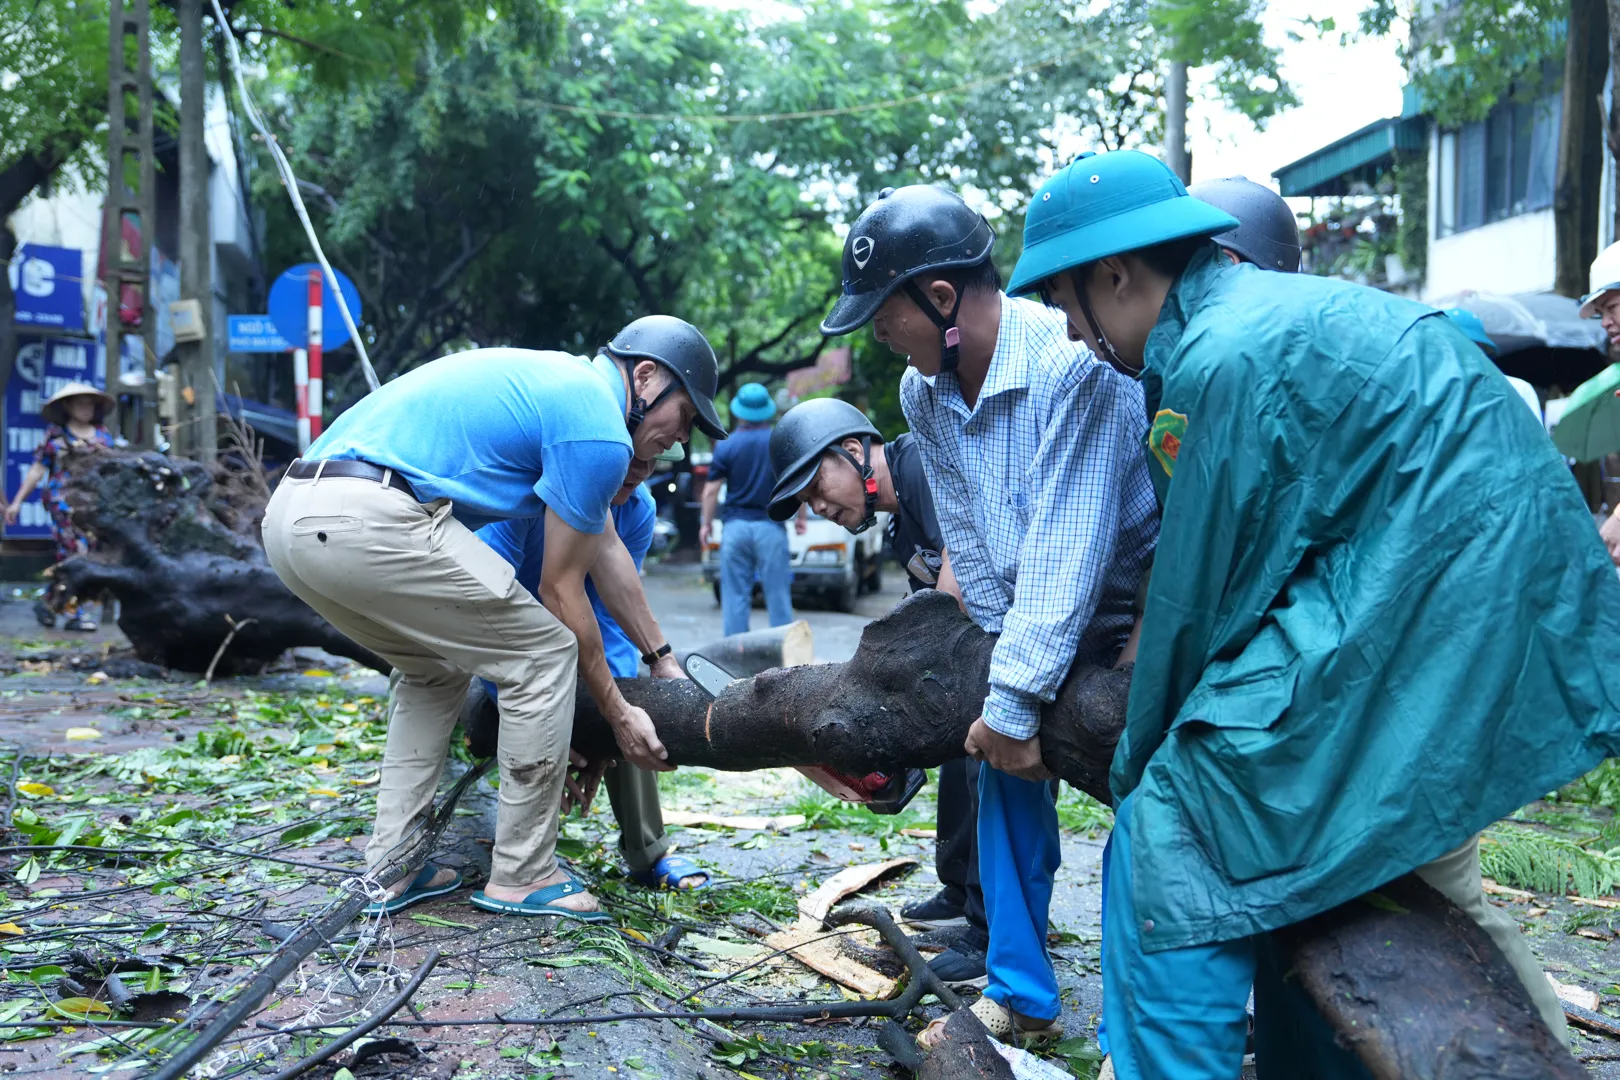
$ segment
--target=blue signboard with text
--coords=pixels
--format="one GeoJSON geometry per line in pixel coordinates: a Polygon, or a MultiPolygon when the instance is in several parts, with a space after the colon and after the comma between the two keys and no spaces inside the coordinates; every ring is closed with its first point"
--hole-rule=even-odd
{"type": "MultiPolygon", "coordinates": [[[[34,450],[43,442],[47,425],[39,410],[45,400],[71,382],[84,382],[101,388],[104,384],[96,362],[96,344],[92,341],[19,334],[15,370],[5,390],[6,444],[4,489],[8,504],[34,461],[34,450]]],[[[50,522],[37,490],[21,507],[17,524],[4,527],[6,537],[50,537],[50,522]]]]}
{"type": "Polygon", "coordinates": [[[59,330],[83,331],[84,327],[84,254],[80,250],[24,243],[8,269],[15,298],[15,323],[23,325],[59,330]]]}
{"type": "Polygon", "coordinates": [[[234,353],[274,353],[287,351],[293,347],[279,332],[269,315],[228,315],[228,351],[234,353]]]}

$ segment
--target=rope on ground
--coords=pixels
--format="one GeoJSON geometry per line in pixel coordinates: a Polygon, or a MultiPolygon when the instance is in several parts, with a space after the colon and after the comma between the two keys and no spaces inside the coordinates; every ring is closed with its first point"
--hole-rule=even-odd
{"type": "Polygon", "coordinates": [[[275,1074],[270,1080],[289,1080],[322,1063],[380,1026],[407,1004],[439,961],[439,951],[434,948],[398,994],[370,1017],[314,1053],[275,1074]]]}
{"type": "MultiPolygon", "coordinates": [[[[349,897],[329,907],[326,914],[310,921],[273,951],[271,959],[235,997],[215,1013],[216,1001],[199,1005],[174,1029],[179,1031],[207,1020],[207,1025],[196,1038],[174,1054],[152,1076],[152,1080],[178,1080],[204,1059],[223,1040],[245,1022],[262,1001],[310,955],[336,937],[373,899],[363,888],[356,888],[349,897]]],[[[442,802],[411,860],[395,862],[375,878],[354,879],[360,882],[373,882],[383,890],[418,870],[418,861],[425,859],[454,816],[456,806],[465,792],[495,764],[492,758],[480,762],[464,773],[442,802]]]]}

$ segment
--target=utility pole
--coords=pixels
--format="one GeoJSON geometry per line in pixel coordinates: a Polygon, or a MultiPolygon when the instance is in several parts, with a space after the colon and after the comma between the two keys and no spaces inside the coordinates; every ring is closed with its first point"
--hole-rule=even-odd
{"type": "Polygon", "coordinates": [[[180,66],[181,98],[179,146],[180,201],[181,299],[197,301],[200,308],[201,338],[177,345],[179,360],[178,385],[181,402],[174,440],[178,453],[209,463],[217,457],[217,421],[215,360],[210,322],[214,311],[211,274],[211,232],[208,195],[210,164],[205,141],[206,99],[207,90],[203,35],[203,0],[178,0],[177,12],[181,33],[180,66]]]}
{"type": "Polygon", "coordinates": [[[111,0],[110,11],[108,185],[104,219],[103,258],[107,304],[105,335],[108,385],[115,385],[121,366],[123,327],[120,316],[122,288],[131,284],[138,292],[145,368],[138,440],[143,449],[155,447],[156,392],[156,324],[150,287],[151,257],[156,235],[155,194],[155,165],[152,139],[153,99],[150,67],[149,0],[111,0]],[[123,229],[127,222],[140,234],[140,250],[124,251],[123,229]]]}
{"type": "Polygon", "coordinates": [[[1171,61],[1166,81],[1166,164],[1185,184],[1190,182],[1190,160],[1187,149],[1186,124],[1188,101],[1188,64],[1178,61],[1171,61]]]}

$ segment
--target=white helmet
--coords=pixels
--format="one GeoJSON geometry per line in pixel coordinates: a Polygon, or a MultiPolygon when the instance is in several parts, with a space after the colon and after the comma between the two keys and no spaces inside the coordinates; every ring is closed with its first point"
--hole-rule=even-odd
{"type": "Polygon", "coordinates": [[[1620,290],[1620,241],[1601,251],[1590,265],[1590,291],[1582,300],[1579,312],[1581,319],[1595,316],[1595,302],[1606,292],[1620,290]]]}

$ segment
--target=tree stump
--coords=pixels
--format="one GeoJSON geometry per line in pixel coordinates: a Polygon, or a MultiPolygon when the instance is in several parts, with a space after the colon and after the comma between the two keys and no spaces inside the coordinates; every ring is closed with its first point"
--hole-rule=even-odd
{"type": "Polygon", "coordinates": [[[381,658],[349,640],[289,591],[268,564],[257,533],[269,492],[257,467],[206,466],[198,462],[121,449],[87,448],[69,452],[65,493],[76,526],[94,541],[93,552],[65,560],[50,572],[51,595],[91,601],[110,591],[121,605],[118,623],[140,660],[190,672],[206,672],[218,653],[218,674],[256,673],[291,647],[314,646],[385,672],[390,668],[381,658]]]}

